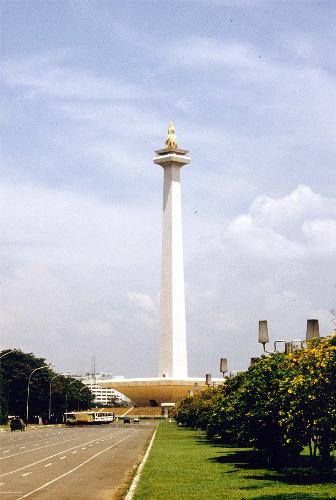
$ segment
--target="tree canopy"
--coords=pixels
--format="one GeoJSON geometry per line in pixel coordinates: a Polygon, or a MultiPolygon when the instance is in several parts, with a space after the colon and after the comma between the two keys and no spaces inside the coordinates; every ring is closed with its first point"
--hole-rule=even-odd
{"type": "Polygon", "coordinates": [[[16,415],[26,419],[28,383],[30,376],[29,393],[29,421],[34,421],[38,416],[45,420],[49,420],[49,404],[52,421],[62,421],[63,414],[66,410],[66,405],[68,410],[86,409],[92,405],[93,396],[89,388],[78,379],[60,374],[52,370],[44,358],[39,358],[30,353],[25,353],[20,350],[5,350],[0,352],[0,384],[1,394],[0,398],[1,408],[1,421],[6,423],[8,415],[16,415]]]}
{"type": "Polygon", "coordinates": [[[324,462],[328,462],[332,448],[336,448],[336,334],[329,337],[309,340],[307,347],[288,354],[277,353],[267,356],[263,356],[245,372],[229,379],[220,387],[208,389],[192,396],[186,397],[176,408],[175,414],[176,420],[182,424],[207,430],[209,439],[216,436],[227,442],[243,446],[251,446],[265,454],[271,460],[279,461],[297,458],[307,444],[313,457],[317,448],[324,462]]]}

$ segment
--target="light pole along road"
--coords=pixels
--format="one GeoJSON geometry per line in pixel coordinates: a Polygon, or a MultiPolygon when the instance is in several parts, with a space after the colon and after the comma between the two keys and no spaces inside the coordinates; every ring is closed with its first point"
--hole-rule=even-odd
{"type": "Polygon", "coordinates": [[[62,376],[62,374],[57,374],[50,380],[49,385],[49,398],[48,415],[48,422],[50,421],[51,415],[51,396],[52,384],[53,380],[57,378],[58,377],[62,376]]]}
{"type": "Polygon", "coordinates": [[[71,383],[67,384],[66,389],[65,408],[65,413],[67,413],[68,409],[68,394],[70,386],[76,382],[77,382],[79,381],[75,379],[75,380],[70,381],[70,382],[71,383]]]}
{"type": "Polygon", "coordinates": [[[32,370],[29,376],[27,390],[26,412],[26,423],[28,426],[29,409],[29,405],[30,387],[30,383],[32,375],[37,371],[42,369],[49,368],[50,368],[50,365],[43,365],[43,366],[36,368],[32,370]]]}

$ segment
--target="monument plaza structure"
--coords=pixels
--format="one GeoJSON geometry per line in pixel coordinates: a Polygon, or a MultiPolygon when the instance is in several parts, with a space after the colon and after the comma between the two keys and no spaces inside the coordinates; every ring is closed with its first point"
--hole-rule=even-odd
{"type": "Polygon", "coordinates": [[[110,387],[119,391],[126,395],[138,406],[155,406],[165,403],[173,403],[182,399],[188,392],[205,386],[205,378],[188,378],[185,309],[183,246],[180,171],[182,167],[190,162],[188,151],[178,148],[173,124],[170,121],[165,148],[157,151],[153,160],[155,164],[163,167],[163,214],[162,237],[161,280],[160,309],[160,346],[159,377],[147,379],[115,379],[99,384],[105,387],[110,387]]]}

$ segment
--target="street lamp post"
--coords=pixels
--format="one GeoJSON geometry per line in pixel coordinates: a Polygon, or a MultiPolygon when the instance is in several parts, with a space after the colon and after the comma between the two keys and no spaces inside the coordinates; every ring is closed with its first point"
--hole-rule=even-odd
{"type": "Polygon", "coordinates": [[[26,410],[26,424],[28,425],[29,407],[29,403],[30,387],[30,383],[32,375],[37,371],[45,368],[49,368],[51,366],[47,365],[43,365],[43,366],[33,369],[29,376],[27,389],[27,393],[26,410]]]}
{"type": "Polygon", "coordinates": [[[48,416],[48,422],[50,421],[51,415],[51,395],[52,383],[55,378],[62,376],[62,374],[57,374],[50,380],[49,385],[49,399],[48,416]]]}
{"type": "Polygon", "coordinates": [[[77,400],[77,409],[79,412],[79,404],[80,394],[83,390],[87,388],[88,387],[84,386],[79,390],[77,400]]]}
{"type": "Polygon", "coordinates": [[[65,407],[65,413],[67,413],[68,399],[68,390],[71,385],[76,382],[77,382],[77,380],[73,380],[67,385],[66,390],[65,407]]]}
{"type": "Polygon", "coordinates": [[[223,378],[225,378],[225,373],[229,372],[228,371],[228,365],[227,358],[221,358],[220,361],[220,371],[223,375],[223,378]]]}
{"type": "Polygon", "coordinates": [[[263,320],[259,321],[259,337],[258,341],[263,345],[263,351],[267,354],[271,354],[280,352],[277,347],[277,344],[283,344],[284,348],[283,352],[287,354],[303,348],[307,345],[307,341],[312,338],[320,336],[319,329],[319,323],[317,319],[308,319],[307,322],[306,340],[294,339],[290,341],[282,340],[275,340],[274,345],[273,351],[266,350],[266,344],[269,343],[269,337],[267,320],[263,320]]]}

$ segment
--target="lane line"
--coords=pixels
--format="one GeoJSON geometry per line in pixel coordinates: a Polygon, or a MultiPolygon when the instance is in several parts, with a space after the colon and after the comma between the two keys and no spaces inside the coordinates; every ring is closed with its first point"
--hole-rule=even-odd
{"type": "Polygon", "coordinates": [[[24,477],[29,475],[33,473],[32,472],[28,472],[23,474],[20,476],[24,477]]]}
{"type": "MultiPolygon", "coordinates": [[[[0,477],[3,477],[9,475],[13,473],[18,472],[32,466],[37,465],[37,464],[49,459],[54,458],[54,457],[66,452],[70,451],[83,445],[84,444],[83,443],[80,444],[62,451],[47,457],[39,460],[27,465],[17,469],[0,475],[0,477]]],[[[93,442],[97,440],[98,439],[94,440],[84,443],[86,445],[93,442]]]]}
{"type": "Polygon", "coordinates": [[[76,451],[72,451],[72,454],[74,454],[78,453],[78,450],[74,450],[76,451]]]}
{"type": "Polygon", "coordinates": [[[53,463],[49,463],[43,466],[46,467],[44,468],[51,466],[52,464],[53,463]]]}
{"type": "Polygon", "coordinates": [[[21,500],[30,496],[38,491],[40,491],[45,488],[54,483],[60,479],[69,475],[100,455],[104,453],[114,447],[121,442],[127,440],[125,439],[129,439],[132,435],[136,433],[136,431],[133,431],[132,433],[113,444],[108,447],[105,449],[97,453],[74,468],[50,481],[20,497],[15,500],[21,500]]]}
{"type": "MultiPolygon", "coordinates": [[[[9,458],[18,456],[23,454],[28,453],[32,451],[38,451],[38,450],[47,448],[52,446],[56,446],[60,444],[78,439],[78,437],[74,437],[76,438],[72,438],[62,441],[55,441],[55,443],[37,448],[31,449],[21,452],[12,455],[8,455],[5,457],[0,457],[0,460],[4,460],[9,458]]],[[[91,433],[87,435],[91,435],[94,434],[92,431],[91,433]]]]}
{"type": "Polygon", "coordinates": [[[62,460],[66,458],[66,457],[67,456],[63,456],[58,459],[62,460]]]}

